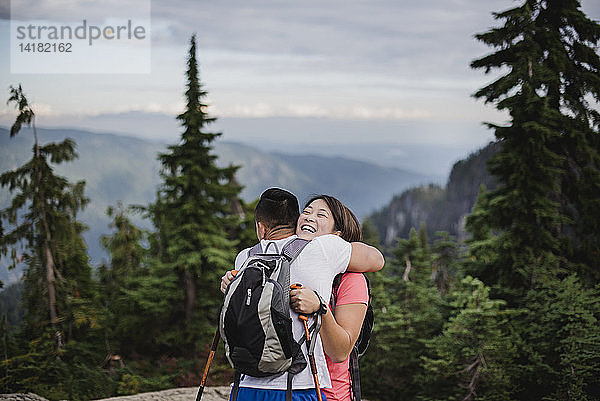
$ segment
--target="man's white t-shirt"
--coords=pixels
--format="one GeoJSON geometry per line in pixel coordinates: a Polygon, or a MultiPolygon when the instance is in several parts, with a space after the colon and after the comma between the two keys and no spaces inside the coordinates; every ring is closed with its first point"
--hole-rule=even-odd
{"type": "MultiPolygon", "coordinates": [[[[307,244],[300,254],[293,262],[290,267],[290,284],[299,283],[303,286],[314,290],[326,300],[330,299],[333,280],[336,275],[346,270],[351,257],[351,245],[336,235],[329,234],[317,237],[307,244]]],[[[287,372],[281,375],[262,378],[244,376],[239,386],[265,389],[274,389],[283,390],[287,389],[287,372]]],[[[319,383],[322,388],[331,387],[330,379],[320,337],[318,336],[314,354],[318,373],[319,383]]],[[[292,389],[305,389],[314,388],[314,384],[309,363],[302,372],[293,377],[292,389]]],[[[291,310],[293,336],[298,342],[304,335],[304,325],[298,318],[298,314],[291,310]]],[[[280,240],[261,240],[263,251],[270,242],[275,242],[280,253],[286,243],[298,236],[294,235],[280,240]]],[[[238,254],[235,261],[235,268],[239,269],[247,258],[249,247],[238,254]]],[[[308,362],[305,342],[301,348],[308,362]]],[[[273,245],[271,245],[268,252],[274,251],[273,245]]],[[[309,327],[313,322],[309,320],[309,327]]]]}

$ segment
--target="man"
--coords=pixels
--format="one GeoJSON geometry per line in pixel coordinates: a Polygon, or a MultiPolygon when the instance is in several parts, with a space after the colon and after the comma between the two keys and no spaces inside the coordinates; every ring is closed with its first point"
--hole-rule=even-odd
{"type": "MultiPolygon", "coordinates": [[[[324,299],[330,300],[333,277],[347,269],[354,271],[373,271],[381,269],[384,263],[383,257],[379,251],[363,243],[348,243],[336,235],[320,235],[309,243],[290,266],[290,283],[299,283],[306,287],[313,289],[324,299]]],[[[296,224],[300,215],[297,198],[289,192],[278,188],[270,188],[262,194],[255,210],[255,218],[257,237],[261,241],[262,249],[281,250],[288,242],[296,238],[296,224]]],[[[284,400],[287,387],[287,374],[262,378],[245,376],[241,381],[237,400],[284,400]]],[[[294,400],[316,400],[313,378],[308,367],[293,377],[292,387],[294,400]]],[[[314,354],[316,362],[319,382],[322,388],[331,386],[320,338],[318,336],[314,354]]],[[[303,335],[303,325],[299,320],[297,314],[292,311],[292,330],[295,339],[299,340],[303,335]]],[[[248,248],[239,253],[235,262],[235,268],[239,269],[248,256],[248,248]]],[[[232,276],[228,272],[223,279],[221,289],[224,291],[232,276]]],[[[301,348],[306,357],[305,347],[301,348]]],[[[334,218],[326,215],[325,218],[334,218]]]]}

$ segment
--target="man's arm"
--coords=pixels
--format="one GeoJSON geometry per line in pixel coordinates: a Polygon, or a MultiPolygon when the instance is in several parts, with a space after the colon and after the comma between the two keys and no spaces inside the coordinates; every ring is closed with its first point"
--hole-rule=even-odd
{"type": "Polygon", "coordinates": [[[384,266],[385,262],[384,258],[381,252],[376,248],[361,242],[352,242],[351,244],[352,248],[350,260],[348,266],[347,271],[360,272],[373,272],[381,270],[384,266]]]}

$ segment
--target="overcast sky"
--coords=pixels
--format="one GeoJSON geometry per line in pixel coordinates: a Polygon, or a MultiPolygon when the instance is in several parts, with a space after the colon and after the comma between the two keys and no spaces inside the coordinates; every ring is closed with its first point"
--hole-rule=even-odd
{"type": "MultiPolygon", "coordinates": [[[[469,69],[470,61],[492,51],[472,38],[474,34],[485,31],[495,24],[490,12],[504,10],[520,3],[506,0],[428,0],[412,1],[390,0],[268,1],[195,1],[189,0],[151,1],[151,74],[12,74],[10,68],[10,26],[8,1],[0,0],[0,44],[2,51],[0,65],[0,124],[8,125],[15,113],[5,105],[9,86],[20,82],[36,106],[40,126],[75,126],[124,132],[152,139],[176,140],[178,132],[172,116],[183,109],[185,59],[191,33],[197,33],[200,77],[209,93],[210,112],[221,119],[225,139],[233,141],[283,141],[281,131],[268,124],[260,135],[244,132],[244,121],[252,120],[256,131],[260,130],[260,121],[288,123],[292,121],[326,127],[302,134],[299,130],[291,132],[295,142],[336,144],[368,143],[421,145],[434,144],[465,150],[487,143],[493,136],[479,122],[487,120],[502,121],[504,117],[469,95],[494,77],[469,69]],[[369,126],[387,126],[387,131],[369,130],[369,126]],[[348,129],[354,122],[365,129],[348,129]],[[164,117],[164,124],[148,122],[164,117]]],[[[59,0],[20,0],[30,12],[29,18],[57,22],[95,13],[91,1],[59,0]]],[[[581,7],[593,19],[600,20],[600,1],[584,0],[581,7]]],[[[127,13],[124,2],[115,2],[121,16],[127,13]]]]}

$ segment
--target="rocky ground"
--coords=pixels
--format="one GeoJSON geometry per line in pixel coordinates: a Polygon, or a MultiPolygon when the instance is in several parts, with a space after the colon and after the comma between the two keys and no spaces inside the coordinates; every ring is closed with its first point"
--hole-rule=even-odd
{"type": "MultiPolygon", "coordinates": [[[[154,392],[144,393],[128,396],[115,397],[103,399],[97,401],[194,401],[197,394],[198,387],[190,387],[188,388],[179,388],[154,392]]],[[[229,399],[230,386],[224,387],[209,387],[205,388],[202,397],[202,401],[224,401],[229,399]]],[[[5,401],[48,401],[44,398],[30,393],[25,394],[0,394],[0,400],[5,401]]]]}

